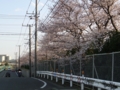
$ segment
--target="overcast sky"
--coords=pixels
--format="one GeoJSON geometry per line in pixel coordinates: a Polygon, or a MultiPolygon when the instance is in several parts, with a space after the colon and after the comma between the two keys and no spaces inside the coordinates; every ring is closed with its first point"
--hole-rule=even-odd
{"type": "MultiPolygon", "coordinates": [[[[18,49],[17,45],[21,45],[21,55],[23,55],[23,51],[28,51],[28,45],[24,43],[27,43],[28,41],[28,35],[24,36],[25,35],[9,35],[12,34],[18,34],[23,33],[21,34],[28,33],[28,28],[26,27],[22,27],[22,24],[26,25],[29,22],[30,24],[34,24],[34,19],[29,21],[29,18],[30,17],[26,17],[29,16],[31,15],[29,14],[24,18],[26,14],[27,9],[28,11],[28,13],[32,13],[34,11],[35,7],[35,0],[32,0],[31,4],[30,3],[31,0],[0,0],[0,54],[5,54],[9,56],[11,56],[11,58],[15,58],[15,52],[18,52],[18,49]],[[29,3],[30,4],[30,8],[29,5],[29,3]],[[29,7],[29,10],[28,8],[29,7]]],[[[44,20],[44,19],[47,15],[49,13],[49,9],[48,8],[53,4],[49,1],[48,0],[47,4],[45,4],[47,0],[40,0],[38,7],[38,11],[42,9],[41,8],[45,5],[43,4],[47,5],[44,7],[40,13],[40,18],[44,20]]],[[[32,27],[32,32],[34,31],[34,27],[32,27]]]]}

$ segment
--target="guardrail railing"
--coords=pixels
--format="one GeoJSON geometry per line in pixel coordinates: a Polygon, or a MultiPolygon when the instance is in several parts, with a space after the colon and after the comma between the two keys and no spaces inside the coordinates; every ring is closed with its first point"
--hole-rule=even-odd
{"type": "Polygon", "coordinates": [[[0,69],[0,73],[1,72],[5,69],[0,69]]]}
{"type": "Polygon", "coordinates": [[[81,84],[81,90],[84,90],[84,85],[88,85],[93,86],[99,88],[96,90],[103,90],[101,89],[112,90],[120,90],[120,83],[111,81],[104,80],[91,78],[86,77],[85,78],[83,74],[83,76],[78,76],[70,74],[58,73],[58,72],[44,71],[37,71],[37,75],[40,77],[44,77],[45,78],[46,76],[48,80],[50,76],[52,81],[54,76],[56,78],[56,82],[58,82],[58,78],[61,78],[62,80],[62,84],[64,84],[64,80],[69,80],[70,82],[70,87],[74,86],[73,85],[73,82],[77,82],[81,84]]]}

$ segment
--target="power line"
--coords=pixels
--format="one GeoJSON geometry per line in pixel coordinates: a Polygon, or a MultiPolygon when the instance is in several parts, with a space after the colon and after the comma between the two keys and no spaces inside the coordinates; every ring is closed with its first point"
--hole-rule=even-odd
{"type": "MultiPolygon", "coordinates": [[[[49,14],[45,20],[44,21],[47,19],[54,9],[49,13],[49,14]]],[[[47,0],[45,4],[41,10],[40,11],[44,8],[48,1],[49,0],[47,0]]],[[[34,34],[35,36],[35,31],[34,33],[31,38],[33,38],[34,34]]],[[[54,6],[56,7],[59,1],[58,1],[56,5],[54,6]]]]}
{"type": "Polygon", "coordinates": [[[27,13],[31,4],[32,0],[31,0],[28,7],[27,11],[27,13]]]}
{"type": "Polygon", "coordinates": [[[14,41],[12,42],[16,41],[18,40],[13,40],[3,39],[1,40],[0,38],[0,41],[14,41]]]}
{"type": "MultiPolygon", "coordinates": [[[[26,11],[27,13],[29,9],[31,4],[32,0],[31,0],[27,9],[26,11]]],[[[26,17],[26,13],[23,21],[22,24],[23,25],[26,17]]],[[[19,32],[22,32],[22,28],[23,28],[21,25],[21,31],[19,32]]],[[[20,40],[20,36],[18,41],[19,43],[20,40]]],[[[29,19],[28,24],[30,21],[29,19]]]]}
{"type": "MultiPolygon", "coordinates": [[[[42,11],[42,10],[48,2],[48,0],[47,0],[43,7],[39,10],[42,11]]],[[[44,21],[46,20],[53,11],[54,9],[49,13],[49,14],[45,20],[44,21]]],[[[34,33],[31,38],[34,38],[35,32],[34,33]]],[[[56,5],[54,6],[56,7],[59,1],[58,1],[56,5]]],[[[39,1],[40,1],[41,0],[39,0],[39,1]]]]}
{"type": "MultiPolygon", "coordinates": [[[[17,44],[18,44],[20,40],[20,36],[21,36],[20,34],[17,44]]],[[[22,29],[23,27],[21,25],[21,29],[20,33],[22,33],[22,29]]],[[[28,23],[30,21],[29,19],[28,23]]],[[[15,50],[16,52],[16,47],[15,50]]]]}
{"type": "MultiPolygon", "coordinates": [[[[40,11],[43,9],[48,1],[48,0],[47,1],[41,9],[40,11]]],[[[31,38],[33,38],[35,34],[35,31],[34,33],[31,38]]],[[[39,0],[38,5],[40,2],[40,0],[39,0]]],[[[34,10],[33,9],[33,11],[34,11],[34,10]]],[[[33,21],[33,23],[34,23],[34,22],[33,21]]]]}
{"type": "MultiPolygon", "coordinates": [[[[47,0],[44,5],[40,10],[39,12],[43,10],[44,6],[45,7],[49,0],[47,0]]],[[[35,34],[35,31],[33,35],[32,34],[32,39],[35,34]]],[[[39,0],[38,5],[40,2],[40,0],[39,0]]]]}
{"type": "Polygon", "coordinates": [[[24,19],[22,18],[0,18],[1,19],[24,19]]]}
{"type": "MultiPolygon", "coordinates": [[[[48,15],[46,19],[45,19],[43,23],[44,23],[53,11],[55,8],[48,14],[48,15]]],[[[48,2],[50,0],[47,0],[43,7],[39,10],[42,11],[42,10],[48,2]]],[[[59,1],[58,1],[55,6],[56,7],[58,5],[59,1]]],[[[35,31],[34,33],[31,38],[33,38],[34,34],[35,36],[35,31]]],[[[39,0],[39,1],[40,1],[41,0],[39,0]]]]}
{"type": "Polygon", "coordinates": [[[44,25],[45,22],[53,11],[58,4],[59,2],[59,0],[58,0],[54,7],[49,14],[48,14],[46,18],[43,22],[44,25]]]}
{"type": "MultiPolygon", "coordinates": [[[[46,27],[44,24],[47,19],[50,15],[50,14],[49,14],[45,20],[42,22],[44,23],[40,23],[42,24],[46,27]]],[[[50,13],[51,13],[52,13],[55,8],[59,2],[59,0],[58,1],[53,9],[50,13]]],[[[55,16],[57,12],[56,12],[53,17],[55,16]]],[[[67,3],[69,0],[66,0],[67,3]]],[[[62,6],[62,5],[58,7],[59,8],[62,6]]],[[[61,9],[57,10],[59,11],[61,9]]],[[[48,20],[51,21],[51,20],[52,19],[48,20]]],[[[48,22],[47,21],[47,23],[48,23],[48,22]]]]}
{"type": "Polygon", "coordinates": [[[29,35],[27,34],[21,34],[17,33],[19,34],[15,33],[17,34],[0,34],[1,35],[29,35]]]}
{"type": "MultiPolygon", "coordinates": [[[[31,4],[32,0],[31,0],[29,4],[28,9],[26,11],[27,13],[31,4]]],[[[24,24],[24,23],[26,16],[25,14],[25,17],[22,24],[24,24]]]]}
{"type": "MultiPolygon", "coordinates": [[[[23,33],[22,32],[23,25],[21,28],[21,32],[19,33],[23,33]]],[[[20,40],[20,36],[18,41],[19,43],[20,40]]],[[[28,24],[30,21],[29,19],[28,24]]]]}
{"type": "Polygon", "coordinates": [[[4,27],[8,26],[6,27],[22,27],[20,26],[13,26],[15,25],[11,26],[6,25],[6,26],[4,24],[4,26],[0,26],[0,27],[4,27]]]}
{"type": "MultiPolygon", "coordinates": [[[[45,7],[49,0],[47,0],[44,5],[40,10],[41,12],[44,7],[45,7]]],[[[33,37],[35,33],[32,35],[32,39],[33,37]]],[[[40,1],[40,0],[38,2],[39,5],[40,1]]],[[[34,11],[34,10],[33,9],[33,11],[34,11]]],[[[34,23],[34,22],[33,21],[33,23],[34,23]]]]}
{"type": "MultiPolygon", "coordinates": [[[[41,8],[39,12],[43,10],[44,6],[45,7],[49,0],[47,0],[42,8],[41,8]]],[[[32,34],[32,39],[35,34],[35,31],[33,35],[32,34]]],[[[40,3],[40,0],[39,1],[40,3]]],[[[51,13],[52,13],[52,12],[51,11],[51,13]]]]}
{"type": "Polygon", "coordinates": [[[10,15],[4,14],[0,14],[0,17],[24,17],[24,15],[10,15]]]}
{"type": "MultiPolygon", "coordinates": [[[[48,0],[47,0],[44,5],[40,10],[39,12],[41,12],[48,2],[48,0]]],[[[34,33],[31,38],[34,38],[35,32],[34,33]]],[[[38,5],[40,1],[41,0],[39,0],[38,5]]],[[[34,10],[33,9],[33,11],[34,11],[34,10]]],[[[24,50],[25,50],[25,49],[24,48],[24,50]]]]}
{"type": "MultiPolygon", "coordinates": [[[[27,13],[31,4],[32,0],[31,0],[27,9],[27,13]]],[[[25,14],[22,24],[23,26],[26,16],[26,14],[25,14]]],[[[22,32],[22,28],[23,28],[21,25],[21,29],[20,34],[22,32]]],[[[19,43],[20,40],[20,36],[18,41],[19,43]]],[[[30,21],[29,19],[28,24],[30,21]]]]}
{"type": "MultiPolygon", "coordinates": [[[[26,11],[27,13],[31,4],[32,0],[31,0],[27,9],[26,11]]],[[[26,17],[26,14],[22,23],[22,25],[23,25],[26,17]]],[[[19,38],[19,39],[17,43],[19,43],[20,39],[20,35],[19,38]]],[[[21,25],[21,31],[19,32],[22,32],[22,28],[23,28],[21,25]]],[[[28,24],[30,21],[29,19],[28,24]]],[[[26,29],[27,29],[27,28],[26,27],[26,29]]],[[[16,51],[16,50],[15,49],[15,51],[16,51]]]]}
{"type": "MultiPolygon", "coordinates": [[[[42,11],[43,8],[45,7],[49,0],[47,0],[44,5],[40,10],[39,12],[42,11]]],[[[39,1],[40,1],[41,0],[39,0],[39,1]]]]}
{"type": "MultiPolygon", "coordinates": [[[[15,32],[0,32],[0,33],[15,33],[15,32]]],[[[17,32],[16,32],[17,33],[17,32]]]]}
{"type": "Polygon", "coordinates": [[[7,23],[9,24],[5,23],[7,24],[0,24],[1,25],[22,25],[20,24],[11,24],[7,23]]]}

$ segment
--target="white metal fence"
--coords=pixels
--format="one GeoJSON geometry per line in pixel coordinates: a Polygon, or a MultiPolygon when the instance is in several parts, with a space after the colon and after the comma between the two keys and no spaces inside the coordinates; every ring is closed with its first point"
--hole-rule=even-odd
{"type": "Polygon", "coordinates": [[[47,79],[51,78],[52,81],[54,76],[55,80],[56,78],[56,82],[58,82],[59,78],[62,79],[62,84],[64,84],[64,80],[69,80],[70,82],[70,87],[72,87],[73,83],[73,82],[77,82],[81,84],[81,90],[84,90],[84,85],[90,85],[96,87],[97,89],[98,90],[106,89],[107,90],[120,90],[120,83],[111,81],[97,79],[85,77],[84,76],[80,76],[69,74],[60,73],[56,72],[46,71],[37,71],[37,75],[40,77],[44,77],[43,78],[47,77],[47,79]]]}

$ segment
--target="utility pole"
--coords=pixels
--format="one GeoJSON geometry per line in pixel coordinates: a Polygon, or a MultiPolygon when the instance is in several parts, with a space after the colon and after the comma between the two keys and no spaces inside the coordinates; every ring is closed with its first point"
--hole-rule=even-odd
{"type": "MultiPolygon", "coordinates": [[[[38,18],[38,0],[35,0],[35,12],[34,18],[35,16],[34,20],[35,18],[35,55],[34,68],[34,75],[36,78],[37,65],[37,32],[38,18]]],[[[29,15],[30,19],[34,19],[32,17],[34,16],[30,16],[29,15]]],[[[27,14],[32,14],[33,15],[34,13],[28,13],[27,11],[27,14]]]]}
{"type": "Polygon", "coordinates": [[[15,54],[16,66],[16,71],[17,69],[17,51],[15,54]]]}
{"type": "Polygon", "coordinates": [[[37,65],[37,27],[38,15],[38,11],[37,13],[38,9],[38,5],[36,4],[38,4],[38,0],[36,0],[35,4],[36,2],[35,13],[35,76],[36,78],[37,65]]]}
{"type": "Polygon", "coordinates": [[[19,49],[19,59],[18,64],[18,68],[20,68],[20,45],[18,45],[19,49]]]}
{"type": "Polygon", "coordinates": [[[29,27],[29,77],[31,77],[31,27],[34,25],[29,25],[31,24],[27,25],[21,25],[24,26],[29,27]]]}
{"type": "Polygon", "coordinates": [[[20,44],[19,46],[19,69],[20,67],[20,44]]]}
{"type": "Polygon", "coordinates": [[[29,77],[31,77],[31,25],[29,25],[29,77]]]}

